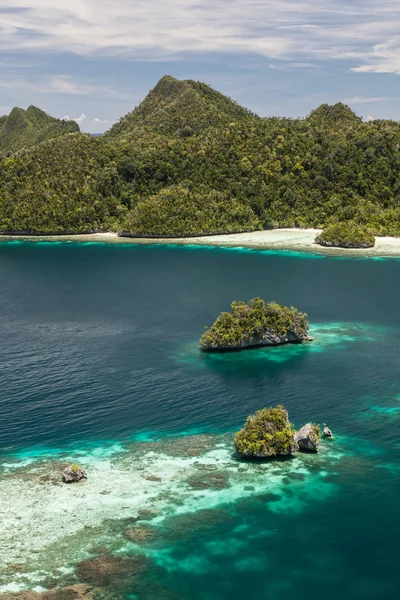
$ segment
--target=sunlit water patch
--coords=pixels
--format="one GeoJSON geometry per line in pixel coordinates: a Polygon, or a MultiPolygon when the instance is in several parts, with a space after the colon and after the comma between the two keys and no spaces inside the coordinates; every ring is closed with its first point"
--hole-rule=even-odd
{"type": "Polygon", "coordinates": [[[313,353],[322,353],[330,351],[345,349],[348,344],[359,342],[373,342],[384,341],[386,335],[390,332],[392,328],[369,324],[357,323],[318,323],[310,326],[310,335],[314,341],[297,344],[289,344],[280,346],[248,349],[237,352],[209,353],[201,351],[198,341],[193,341],[187,344],[177,352],[177,359],[184,363],[202,367],[220,363],[225,365],[229,364],[233,365],[268,361],[274,363],[282,363],[295,361],[313,353]]]}
{"type": "Polygon", "coordinates": [[[364,418],[369,419],[373,419],[380,416],[393,416],[400,415],[400,394],[397,394],[391,397],[374,397],[376,396],[367,397],[365,401],[366,405],[365,409],[361,413],[364,418]]]}

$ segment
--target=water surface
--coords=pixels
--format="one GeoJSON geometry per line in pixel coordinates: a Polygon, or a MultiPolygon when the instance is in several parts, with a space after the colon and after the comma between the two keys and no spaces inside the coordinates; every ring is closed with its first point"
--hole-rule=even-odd
{"type": "Polygon", "coordinates": [[[0,384],[0,458],[3,465],[0,505],[3,527],[0,549],[5,560],[27,564],[25,572],[6,568],[0,575],[0,590],[11,591],[26,587],[41,589],[76,581],[75,562],[93,556],[93,547],[102,545],[115,555],[146,555],[149,563],[141,576],[116,590],[110,585],[110,597],[218,599],[304,599],[323,590],[325,598],[395,598],[398,585],[398,535],[400,390],[398,385],[400,266],[398,260],[340,259],[221,249],[37,243],[0,244],[0,326],[2,334],[0,384]],[[233,299],[246,300],[257,295],[284,304],[292,304],[309,314],[315,341],[309,345],[256,350],[226,355],[207,355],[198,351],[197,342],[203,331],[233,299]],[[320,455],[265,465],[239,464],[232,455],[231,434],[253,410],[283,403],[297,427],[309,420],[330,425],[336,440],[323,443],[320,455]],[[126,539],[126,522],[147,506],[160,512],[151,520],[157,532],[153,540],[136,544],[126,539]],[[74,488],[57,485],[60,462],[76,459],[88,466],[89,481],[74,488]],[[36,536],[41,516],[47,521],[40,536],[36,536]],[[52,486],[41,479],[47,472],[54,478],[52,486]],[[54,574],[59,561],[64,569],[54,574]]]}

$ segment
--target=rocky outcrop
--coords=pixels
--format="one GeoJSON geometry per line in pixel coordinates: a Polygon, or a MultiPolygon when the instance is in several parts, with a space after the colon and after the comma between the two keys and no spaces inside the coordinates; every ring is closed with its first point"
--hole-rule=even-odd
{"type": "Polygon", "coordinates": [[[320,432],[319,427],[311,423],[308,423],[301,428],[301,429],[294,433],[294,440],[298,447],[300,451],[311,452],[318,453],[318,447],[320,439],[320,432]]]}
{"type": "Polygon", "coordinates": [[[315,239],[315,243],[325,247],[335,248],[352,249],[365,249],[373,247],[376,244],[369,241],[351,241],[347,242],[342,240],[337,239],[333,240],[325,240],[318,235],[315,239]]]}
{"type": "Polygon", "coordinates": [[[294,331],[286,331],[283,335],[279,335],[272,330],[273,329],[266,328],[261,334],[248,337],[236,345],[226,345],[218,343],[210,344],[202,344],[202,350],[209,352],[216,352],[248,349],[272,346],[277,346],[300,343],[307,341],[312,341],[312,338],[306,334],[293,332],[294,331]]]}
{"type": "Polygon", "coordinates": [[[245,458],[269,458],[294,455],[297,451],[317,453],[321,435],[319,426],[309,422],[296,432],[289,420],[288,413],[281,405],[275,408],[265,408],[248,417],[244,427],[235,434],[234,442],[237,453],[245,458]]]}
{"type": "Polygon", "coordinates": [[[76,483],[82,480],[87,478],[86,470],[76,464],[72,464],[66,467],[65,467],[62,473],[62,479],[64,483],[76,483]]]}
{"type": "Polygon", "coordinates": [[[222,312],[212,326],[205,332],[200,341],[201,350],[208,352],[222,352],[269,346],[299,343],[313,340],[308,336],[309,325],[306,314],[299,312],[295,307],[285,307],[273,302],[266,304],[261,298],[256,298],[246,303],[236,301],[231,304],[231,312],[222,312]]]}
{"type": "Polygon", "coordinates": [[[293,435],[294,430],[289,420],[288,413],[282,405],[275,408],[265,408],[248,417],[245,424],[244,428],[235,434],[234,440],[236,451],[242,456],[248,458],[267,458],[292,455],[296,452],[298,447],[293,435]]]}
{"type": "Polygon", "coordinates": [[[333,436],[332,431],[326,425],[323,430],[323,436],[326,437],[332,438],[333,436]]]}

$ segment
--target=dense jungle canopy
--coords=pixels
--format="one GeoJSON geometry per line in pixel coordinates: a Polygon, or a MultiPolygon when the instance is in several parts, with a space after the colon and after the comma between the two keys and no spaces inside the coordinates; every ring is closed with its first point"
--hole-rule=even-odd
{"type": "Polygon", "coordinates": [[[324,227],[333,223],[350,221],[367,226],[373,235],[400,235],[400,122],[382,120],[364,122],[345,104],[322,105],[305,118],[293,119],[272,117],[261,118],[203,83],[177,80],[165,75],[140,105],[97,139],[79,132],[76,123],[56,120],[31,106],[26,112],[15,108],[9,116],[0,118],[0,232],[53,233],[110,230],[141,236],[178,236],[252,230],[276,227],[324,227]]]}

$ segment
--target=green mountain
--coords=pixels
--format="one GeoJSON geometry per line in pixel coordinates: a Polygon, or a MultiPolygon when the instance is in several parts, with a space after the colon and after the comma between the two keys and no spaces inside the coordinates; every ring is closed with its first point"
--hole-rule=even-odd
{"type": "Polygon", "coordinates": [[[77,133],[47,141],[3,159],[1,163],[0,190],[0,232],[5,233],[17,232],[22,233],[80,233],[115,229],[126,211],[120,203],[119,180],[111,149],[89,135],[77,133]]]}
{"type": "Polygon", "coordinates": [[[117,140],[129,138],[134,135],[152,132],[163,135],[186,137],[196,134],[209,127],[217,127],[241,120],[256,119],[255,115],[232,100],[203,83],[190,80],[180,81],[170,76],[164,76],[150,92],[141,104],[112,127],[104,136],[108,140],[117,140]]]}
{"type": "Polygon", "coordinates": [[[315,127],[332,127],[337,130],[346,127],[358,126],[363,120],[355,114],[348,106],[340,102],[333,105],[323,104],[311,112],[307,119],[308,123],[315,127]]]}
{"type": "Polygon", "coordinates": [[[46,113],[38,108],[31,106],[26,110],[16,107],[12,109],[11,113],[7,116],[0,117],[0,153],[14,152],[43,141],[56,138],[67,133],[72,133],[79,132],[79,127],[76,122],[57,119],[50,116],[46,113]]]}
{"type": "Polygon", "coordinates": [[[348,107],[341,103],[331,106],[324,104],[303,119],[259,118],[205,84],[164,77],[136,109],[99,138],[78,134],[58,137],[40,144],[51,128],[46,115],[37,109],[14,110],[10,117],[0,119],[0,140],[11,123],[20,140],[35,130],[23,152],[0,159],[0,231],[56,233],[111,229],[135,236],[177,236],[246,231],[275,227],[319,227],[349,221],[366,226],[375,235],[400,235],[400,123],[386,120],[364,122],[348,107]]]}

